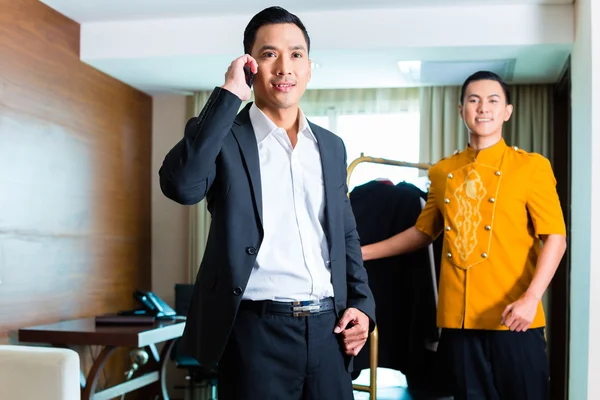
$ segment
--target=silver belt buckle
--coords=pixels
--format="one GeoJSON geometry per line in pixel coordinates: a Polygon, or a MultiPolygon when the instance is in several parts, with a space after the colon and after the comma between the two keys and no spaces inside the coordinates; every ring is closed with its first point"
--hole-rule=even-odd
{"type": "Polygon", "coordinates": [[[318,313],[321,308],[320,301],[316,300],[312,300],[310,301],[300,301],[292,302],[293,317],[299,317],[308,316],[314,313],[318,313]]]}

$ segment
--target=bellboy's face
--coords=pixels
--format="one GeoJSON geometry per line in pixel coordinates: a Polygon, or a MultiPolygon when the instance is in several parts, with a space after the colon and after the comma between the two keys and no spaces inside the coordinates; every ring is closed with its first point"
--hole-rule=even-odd
{"type": "Polygon", "coordinates": [[[507,105],[507,101],[502,87],[499,82],[492,80],[482,80],[472,82],[466,87],[463,105],[459,106],[460,115],[470,133],[483,137],[502,134],[502,126],[504,122],[509,120],[513,109],[512,105],[507,105]]]}

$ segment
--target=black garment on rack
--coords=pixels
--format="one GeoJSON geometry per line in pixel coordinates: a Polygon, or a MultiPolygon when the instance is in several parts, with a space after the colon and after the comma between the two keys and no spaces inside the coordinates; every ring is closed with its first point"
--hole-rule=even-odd
{"type": "MultiPolygon", "coordinates": [[[[434,292],[433,282],[435,282],[435,288],[439,288],[439,283],[443,241],[443,232],[432,244],[434,268],[434,277],[430,267],[413,269],[412,281],[414,281],[412,297],[415,301],[413,315],[418,315],[419,323],[423,327],[426,337],[437,337],[437,348],[434,352],[428,348],[416,350],[413,354],[412,363],[406,376],[409,393],[414,400],[453,396],[452,390],[451,355],[447,340],[437,327],[436,316],[436,297],[434,292]],[[436,334],[430,335],[433,329],[437,329],[436,334]]],[[[417,192],[425,204],[427,200],[427,193],[413,185],[402,182],[397,185],[417,192]]]]}
{"type": "MultiPolygon", "coordinates": [[[[429,381],[429,389],[437,389],[431,386],[440,386],[435,392],[447,393],[445,382],[437,384],[433,381],[440,378],[440,373],[435,372],[436,378],[423,376],[438,369],[433,365],[436,354],[425,348],[425,342],[439,341],[439,331],[436,324],[436,306],[428,250],[425,248],[408,254],[365,262],[370,286],[375,298],[379,335],[379,367],[389,368],[401,371],[413,385],[420,389],[422,380],[429,381]]],[[[403,182],[395,186],[378,181],[372,181],[354,189],[351,193],[350,198],[362,246],[384,240],[413,226],[422,210],[421,199],[427,195],[414,185],[403,182]]],[[[359,374],[360,370],[369,368],[369,347],[368,342],[356,358],[354,366],[355,370],[354,378],[359,374]]],[[[437,269],[436,278],[439,277],[439,263],[436,262],[437,269]]],[[[440,256],[439,249],[435,249],[436,257],[440,256]]]]}

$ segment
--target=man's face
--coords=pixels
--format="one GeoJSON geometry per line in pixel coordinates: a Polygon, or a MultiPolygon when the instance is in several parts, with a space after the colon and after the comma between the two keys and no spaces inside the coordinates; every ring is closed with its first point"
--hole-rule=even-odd
{"type": "Polygon", "coordinates": [[[255,77],[253,86],[255,97],[258,105],[280,109],[290,108],[297,105],[306,88],[311,76],[311,62],[308,56],[307,44],[303,33],[295,24],[285,23],[283,24],[271,24],[262,26],[257,32],[251,55],[258,62],[258,71],[255,77]]]}
{"type": "Polygon", "coordinates": [[[462,106],[459,106],[460,114],[469,132],[478,136],[485,137],[497,135],[501,136],[503,123],[509,120],[513,109],[512,105],[507,105],[505,94],[499,82],[492,80],[478,80],[470,83],[466,88],[462,106]]]}

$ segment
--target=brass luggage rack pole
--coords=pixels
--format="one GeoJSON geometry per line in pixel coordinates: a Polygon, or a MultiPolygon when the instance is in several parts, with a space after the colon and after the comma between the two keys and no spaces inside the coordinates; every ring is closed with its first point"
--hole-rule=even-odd
{"type": "MultiPolygon", "coordinates": [[[[370,358],[369,362],[370,366],[370,380],[369,385],[363,385],[353,384],[353,389],[357,391],[368,392],[370,396],[370,400],[376,400],[377,392],[377,377],[378,355],[378,328],[376,326],[369,336],[370,344],[370,358]]],[[[425,163],[415,163],[368,156],[364,156],[364,153],[361,153],[360,157],[352,161],[347,168],[347,186],[349,187],[352,173],[357,165],[361,163],[370,163],[413,168],[424,170],[428,170],[432,165],[425,163]]],[[[348,191],[348,197],[350,194],[348,191]]]]}

